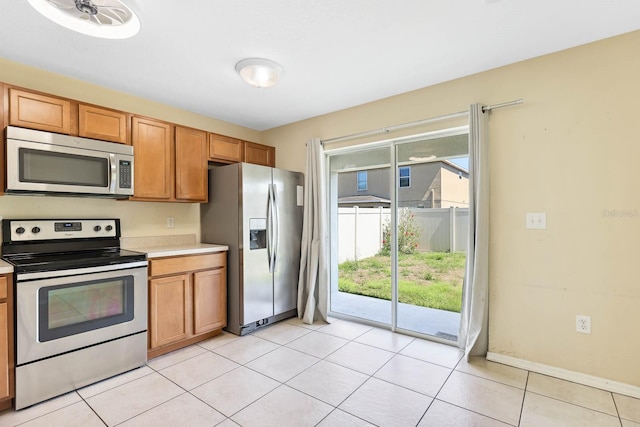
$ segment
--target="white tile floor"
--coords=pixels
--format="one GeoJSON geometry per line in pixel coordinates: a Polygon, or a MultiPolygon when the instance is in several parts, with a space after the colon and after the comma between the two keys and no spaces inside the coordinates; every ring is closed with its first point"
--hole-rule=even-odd
{"type": "Polygon", "coordinates": [[[186,426],[190,427],[211,426],[397,426],[597,426],[640,427],[640,400],[493,363],[480,358],[465,362],[456,348],[408,337],[338,319],[330,325],[305,325],[293,318],[242,338],[226,333],[213,339],[152,360],[146,366],[20,411],[10,410],[0,414],[0,426],[90,427],[95,426],[186,426]]]}

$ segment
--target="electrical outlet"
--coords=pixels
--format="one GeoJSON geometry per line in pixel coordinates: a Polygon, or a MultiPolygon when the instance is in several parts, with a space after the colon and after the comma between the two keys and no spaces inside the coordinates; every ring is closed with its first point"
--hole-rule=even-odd
{"type": "Polygon", "coordinates": [[[589,316],[581,315],[577,315],[576,318],[576,332],[587,334],[591,334],[591,317],[589,316]]]}
{"type": "Polygon", "coordinates": [[[167,228],[174,228],[175,226],[175,224],[174,217],[167,217],[167,228]]]}

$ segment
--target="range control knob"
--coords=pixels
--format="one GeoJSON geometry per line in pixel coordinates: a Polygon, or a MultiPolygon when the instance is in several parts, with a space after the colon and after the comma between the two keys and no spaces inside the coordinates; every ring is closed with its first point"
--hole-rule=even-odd
{"type": "Polygon", "coordinates": [[[113,228],[113,226],[109,225],[108,224],[105,228],[106,231],[111,231],[113,228]]]}
{"type": "Polygon", "coordinates": [[[35,234],[39,233],[41,230],[40,228],[36,226],[31,229],[31,232],[35,234]]]}
{"type": "Polygon", "coordinates": [[[25,228],[23,227],[19,227],[14,231],[18,234],[23,234],[25,232],[25,228]]]}
{"type": "Polygon", "coordinates": [[[95,227],[94,225],[94,231],[97,232],[101,231],[102,227],[100,225],[96,225],[95,227]]]}

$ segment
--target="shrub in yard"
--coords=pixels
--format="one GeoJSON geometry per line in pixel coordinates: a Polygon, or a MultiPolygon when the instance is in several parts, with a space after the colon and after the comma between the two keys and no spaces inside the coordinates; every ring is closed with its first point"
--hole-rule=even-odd
{"type": "MultiPolygon", "coordinates": [[[[398,214],[398,252],[402,254],[412,254],[416,252],[422,230],[417,224],[415,218],[415,214],[411,213],[408,208],[400,208],[398,214]]],[[[383,236],[382,247],[379,253],[381,255],[388,256],[390,252],[391,225],[388,219],[383,226],[383,236]]]]}

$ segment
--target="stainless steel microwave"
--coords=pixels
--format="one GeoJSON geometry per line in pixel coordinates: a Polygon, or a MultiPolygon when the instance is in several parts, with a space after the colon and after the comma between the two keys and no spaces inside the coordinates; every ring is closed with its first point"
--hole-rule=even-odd
{"type": "Polygon", "coordinates": [[[127,145],[8,126],[6,130],[6,153],[7,193],[72,195],[123,198],[133,195],[134,185],[134,166],[133,147],[127,145]]]}

